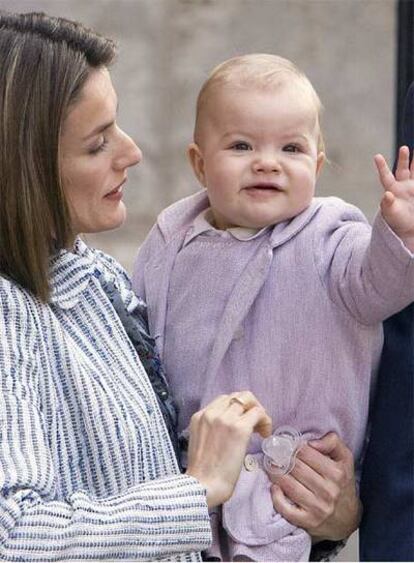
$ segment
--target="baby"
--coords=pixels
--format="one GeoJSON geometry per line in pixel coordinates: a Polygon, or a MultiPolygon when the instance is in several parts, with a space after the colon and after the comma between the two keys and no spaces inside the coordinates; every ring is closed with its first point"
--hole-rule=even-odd
{"type": "MultiPolygon", "coordinates": [[[[308,78],[289,61],[275,55],[248,55],[230,59],[214,69],[198,96],[194,141],[187,150],[195,175],[205,189],[165,209],[141,248],[134,269],[134,288],[148,303],[150,328],[159,348],[173,392],[179,403],[179,431],[185,431],[192,414],[218,394],[246,388],[254,392],[273,418],[274,426],[289,425],[300,431],[306,439],[319,438],[331,430],[339,434],[358,460],[361,455],[367,423],[369,397],[382,345],[382,320],[414,300],[414,170],[409,169],[408,148],[401,148],[395,178],[381,155],[374,157],[384,192],[372,229],[359,210],[337,198],[314,198],[315,185],[325,159],[320,122],[320,101],[308,78]]],[[[263,468],[260,439],[252,439],[248,459],[232,498],[213,517],[213,525],[220,516],[221,547],[216,535],[210,555],[232,560],[308,561],[312,541],[306,532],[291,525],[273,510],[269,479],[263,468]]]]}

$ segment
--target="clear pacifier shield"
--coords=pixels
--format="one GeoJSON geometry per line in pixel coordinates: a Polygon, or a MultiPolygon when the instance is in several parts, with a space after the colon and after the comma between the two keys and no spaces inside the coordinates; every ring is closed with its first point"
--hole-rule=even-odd
{"type": "Polygon", "coordinates": [[[262,445],[262,450],[264,454],[263,464],[266,470],[270,473],[278,475],[282,475],[290,472],[294,466],[296,454],[299,449],[302,442],[301,433],[289,426],[278,427],[271,436],[263,440],[262,445]]]}

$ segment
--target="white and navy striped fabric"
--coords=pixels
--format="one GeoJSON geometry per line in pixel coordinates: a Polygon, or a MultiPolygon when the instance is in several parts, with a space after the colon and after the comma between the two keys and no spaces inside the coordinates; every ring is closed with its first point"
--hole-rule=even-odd
{"type": "Polygon", "coordinates": [[[128,278],[118,264],[101,252],[92,250],[77,239],[73,252],[61,251],[51,262],[52,297],[49,305],[43,305],[28,292],[0,276],[0,559],[10,561],[41,561],[105,559],[138,560],[162,559],[188,561],[201,560],[198,551],[207,548],[211,539],[205,492],[197,480],[179,473],[171,442],[150,383],[131,343],[98,280],[103,275],[116,286],[130,312],[139,302],[130,289],[128,278]]]}

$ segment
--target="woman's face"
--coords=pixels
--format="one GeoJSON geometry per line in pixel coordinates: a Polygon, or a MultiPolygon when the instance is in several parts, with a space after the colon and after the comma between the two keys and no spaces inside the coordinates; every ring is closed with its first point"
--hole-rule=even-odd
{"type": "Polygon", "coordinates": [[[117,99],[108,70],[103,68],[92,71],[82,90],[79,100],[71,107],[63,124],[60,142],[60,168],[64,191],[68,201],[74,237],[80,233],[94,233],[119,227],[126,219],[126,209],[122,199],[124,187],[127,177],[127,169],[140,161],[142,157],[141,152],[132,139],[116,125],[117,99]]]}

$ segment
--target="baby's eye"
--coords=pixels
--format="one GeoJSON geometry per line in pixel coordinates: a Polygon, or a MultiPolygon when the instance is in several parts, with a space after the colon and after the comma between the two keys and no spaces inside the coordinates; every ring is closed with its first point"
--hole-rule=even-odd
{"type": "Polygon", "coordinates": [[[286,152],[290,152],[294,153],[301,152],[301,148],[299,145],[291,143],[284,146],[283,149],[286,152]]]}
{"type": "Polygon", "coordinates": [[[231,146],[232,149],[238,151],[247,151],[252,150],[252,148],[250,144],[245,142],[240,141],[240,142],[233,143],[231,146]]]}

